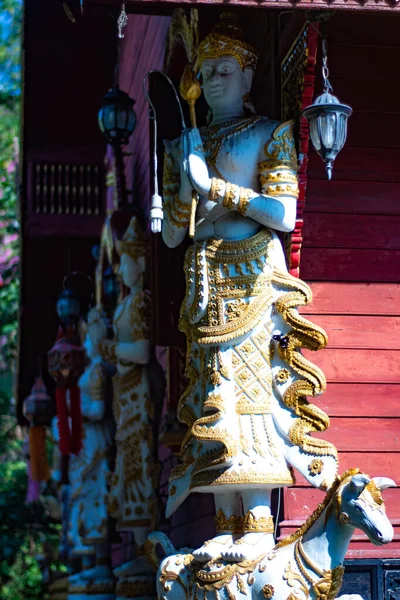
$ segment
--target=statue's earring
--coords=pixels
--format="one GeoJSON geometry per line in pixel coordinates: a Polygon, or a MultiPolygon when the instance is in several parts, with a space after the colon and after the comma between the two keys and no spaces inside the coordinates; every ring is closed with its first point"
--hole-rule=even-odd
{"type": "Polygon", "coordinates": [[[339,519],[340,523],[344,525],[348,524],[349,520],[349,516],[347,513],[343,512],[341,512],[339,516],[339,519]]]}
{"type": "Polygon", "coordinates": [[[256,110],[251,96],[250,93],[245,93],[242,98],[244,108],[248,110],[251,114],[256,114],[256,110]]]}

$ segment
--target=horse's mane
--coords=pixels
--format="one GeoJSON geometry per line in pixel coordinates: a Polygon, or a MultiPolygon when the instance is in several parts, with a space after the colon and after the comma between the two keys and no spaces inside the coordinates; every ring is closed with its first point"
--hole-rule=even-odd
{"type": "Polygon", "coordinates": [[[303,536],[317,520],[328,506],[333,499],[339,488],[345,480],[354,475],[360,473],[360,469],[349,469],[340,476],[338,475],[327,492],[323,502],[318,505],[316,509],[300,528],[299,528],[293,533],[287,536],[277,543],[276,548],[288,545],[294,542],[303,536]]]}

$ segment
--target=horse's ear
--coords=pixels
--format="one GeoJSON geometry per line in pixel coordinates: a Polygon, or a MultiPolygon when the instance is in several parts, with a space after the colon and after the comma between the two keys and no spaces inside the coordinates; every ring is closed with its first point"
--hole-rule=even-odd
{"type": "Polygon", "coordinates": [[[365,474],[361,473],[354,475],[351,480],[349,485],[350,489],[356,493],[358,495],[360,495],[368,484],[369,484],[371,480],[369,476],[365,474]]]}
{"type": "Polygon", "coordinates": [[[374,477],[373,480],[377,488],[381,491],[390,488],[396,488],[397,486],[395,482],[391,479],[386,477],[374,477]]]}

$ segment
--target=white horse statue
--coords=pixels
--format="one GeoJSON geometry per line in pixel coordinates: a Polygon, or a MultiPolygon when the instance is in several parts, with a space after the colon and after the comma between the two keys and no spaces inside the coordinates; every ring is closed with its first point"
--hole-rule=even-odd
{"type": "MultiPolygon", "coordinates": [[[[157,580],[158,596],[160,600],[234,600],[241,598],[248,600],[332,600],[337,597],[341,587],[344,570],[343,561],[355,528],[360,528],[374,545],[388,544],[393,538],[393,528],[387,516],[381,490],[396,486],[392,479],[380,477],[372,478],[356,469],[351,469],[335,480],[324,500],[304,524],[296,532],[281,540],[272,550],[253,559],[240,562],[229,562],[220,558],[210,560],[207,564],[197,562],[189,550],[184,549],[177,553],[168,538],[160,532],[151,533],[147,546],[148,555],[157,563],[156,546],[160,545],[167,556],[159,563],[157,580]]],[[[343,598],[361,600],[359,595],[344,595],[343,598]]]]}

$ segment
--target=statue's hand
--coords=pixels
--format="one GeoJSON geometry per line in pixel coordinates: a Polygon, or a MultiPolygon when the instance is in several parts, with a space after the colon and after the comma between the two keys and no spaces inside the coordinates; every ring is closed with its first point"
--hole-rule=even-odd
{"type": "Polygon", "coordinates": [[[101,311],[96,306],[89,311],[88,316],[88,334],[91,340],[94,347],[98,348],[99,342],[107,338],[107,327],[101,311]]]}
{"type": "Polygon", "coordinates": [[[180,197],[182,201],[190,201],[192,195],[193,187],[190,179],[188,173],[188,167],[187,160],[185,160],[185,156],[187,155],[188,145],[185,133],[183,133],[181,137],[180,150],[180,180],[181,184],[180,189],[180,197]]]}
{"type": "Polygon", "coordinates": [[[184,159],[186,158],[187,162],[186,163],[187,172],[193,187],[201,196],[208,196],[211,186],[211,179],[209,175],[208,167],[206,161],[202,142],[199,131],[196,127],[184,133],[185,140],[184,151],[185,149],[184,159]]]}

